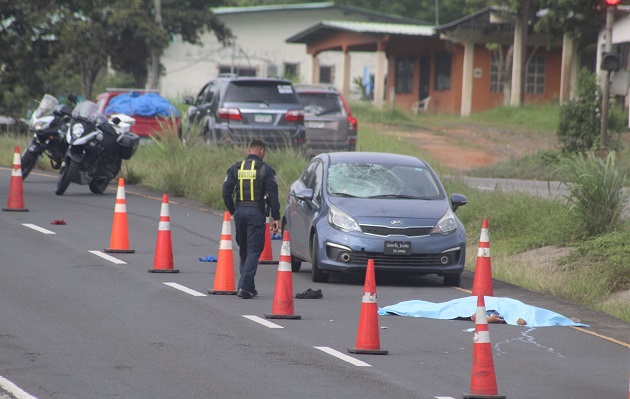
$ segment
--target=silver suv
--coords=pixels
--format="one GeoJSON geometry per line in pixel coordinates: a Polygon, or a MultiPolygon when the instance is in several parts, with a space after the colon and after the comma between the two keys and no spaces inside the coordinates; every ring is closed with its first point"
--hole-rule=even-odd
{"type": "Polygon", "coordinates": [[[282,79],[242,77],[221,75],[216,79],[209,82],[202,88],[196,98],[189,96],[183,99],[184,104],[190,105],[187,114],[187,128],[197,125],[202,126],[203,136],[207,143],[218,144],[225,143],[246,144],[253,138],[263,139],[267,145],[281,147],[300,147],[305,141],[304,110],[290,81],[282,79]]]}
{"type": "Polygon", "coordinates": [[[341,151],[355,151],[358,128],[358,121],[352,114],[344,97],[334,86],[319,84],[296,84],[295,88],[305,111],[306,145],[308,150],[341,151]]]}

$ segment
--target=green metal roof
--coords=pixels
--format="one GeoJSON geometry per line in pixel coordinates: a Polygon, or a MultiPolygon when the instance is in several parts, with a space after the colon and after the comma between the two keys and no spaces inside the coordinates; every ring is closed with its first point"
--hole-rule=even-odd
{"type": "Polygon", "coordinates": [[[409,18],[383,13],[362,8],[343,5],[338,5],[333,2],[317,2],[315,3],[289,4],[252,6],[238,7],[215,7],[211,9],[214,14],[219,16],[224,15],[248,13],[259,13],[279,11],[302,11],[328,9],[338,9],[348,13],[353,13],[362,15],[374,21],[400,23],[416,24],[425,22],[409,18]]]}
{"type": "Polygon", "coordinates": [[[320,21],[288,38],[285,42],[292,43],[307,43],[312,42],[342,31],[369,34],[384,34],[395,35],[416,36],[431,37],[436,35],[435,25],[416,25],[387,23],[365,22],[337,21],[320,21]]]}

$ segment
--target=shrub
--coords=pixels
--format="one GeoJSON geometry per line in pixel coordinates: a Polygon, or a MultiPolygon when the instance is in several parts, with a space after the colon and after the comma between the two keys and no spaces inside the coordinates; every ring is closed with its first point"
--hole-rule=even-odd
{"type": "MultiPolygon", "coordinates": [[[[586,69],[582,69],[578,75],[574,94],[576,98],[562,105],[557,134],[558,140],[562,147],[563,151],[571,153],[583,153],[594,149],[598,149],[600,144],[598,139],[601,131],[601,115],[602,93],[595,75],[586,69]]],[[[624,128],[623,115],[613,103],[608,116],[608,132],[610,132],[609,149],[619,149],[619,135],[624,128]]]]}
{"type": "Polygon", "coordinates": [[[580,230],[578,235],[587,236],[594,236],[614,231],[619,224],[627,199],[623,189],[626,182],[625,175],[621,175],[615,168],[615,153],[609,153],[605,161],[591,153],[587,155],[580,154],[573,157],[567,157],[563,162],[562,168],[568,180],[566,184],[569,194],[565,196],[571,205],[570,210],[575,213],[580,223],[580,230]]]}

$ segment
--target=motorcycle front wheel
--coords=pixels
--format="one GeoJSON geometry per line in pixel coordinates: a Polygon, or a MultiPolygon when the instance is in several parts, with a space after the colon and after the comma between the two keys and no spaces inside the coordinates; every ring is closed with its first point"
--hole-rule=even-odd
{"type": "Polygon", "coordinates": [[[70,159],[69,159],[62,174],[59,179],[55,193],[58,195],[63,195],[70,184],[75,177],[79,172],[80,168],[80,164],[70,159]]]}
{"type": "Polygon", "coordinates": [[[90,191],[95,194],[102,194],[106,189],[109,183],[109,180],[92,180],[89,185],[90,191]]]}
{"type": "Polygon", "coordinates": [[[26,179],[26,178],[35,167],[40,154],[35,154],[27,150],[24,153],[21,158],[21,166],[22,180],[26,179]]]}

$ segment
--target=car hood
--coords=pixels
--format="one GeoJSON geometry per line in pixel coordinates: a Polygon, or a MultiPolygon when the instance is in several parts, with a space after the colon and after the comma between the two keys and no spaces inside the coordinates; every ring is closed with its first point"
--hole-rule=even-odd
{"type": "Polygon", "coordinates": [[[333,205],[339,208],[355,219],[359,224],[382,224],[386,218],[388,225],[394,217],[401,222],[400,227],[422,224],[433,225],[445,214],[449,207],[447,200],[420,200],[398,199],[364,199],[337,197],[329,197],[329,202],[333,205]]]}

